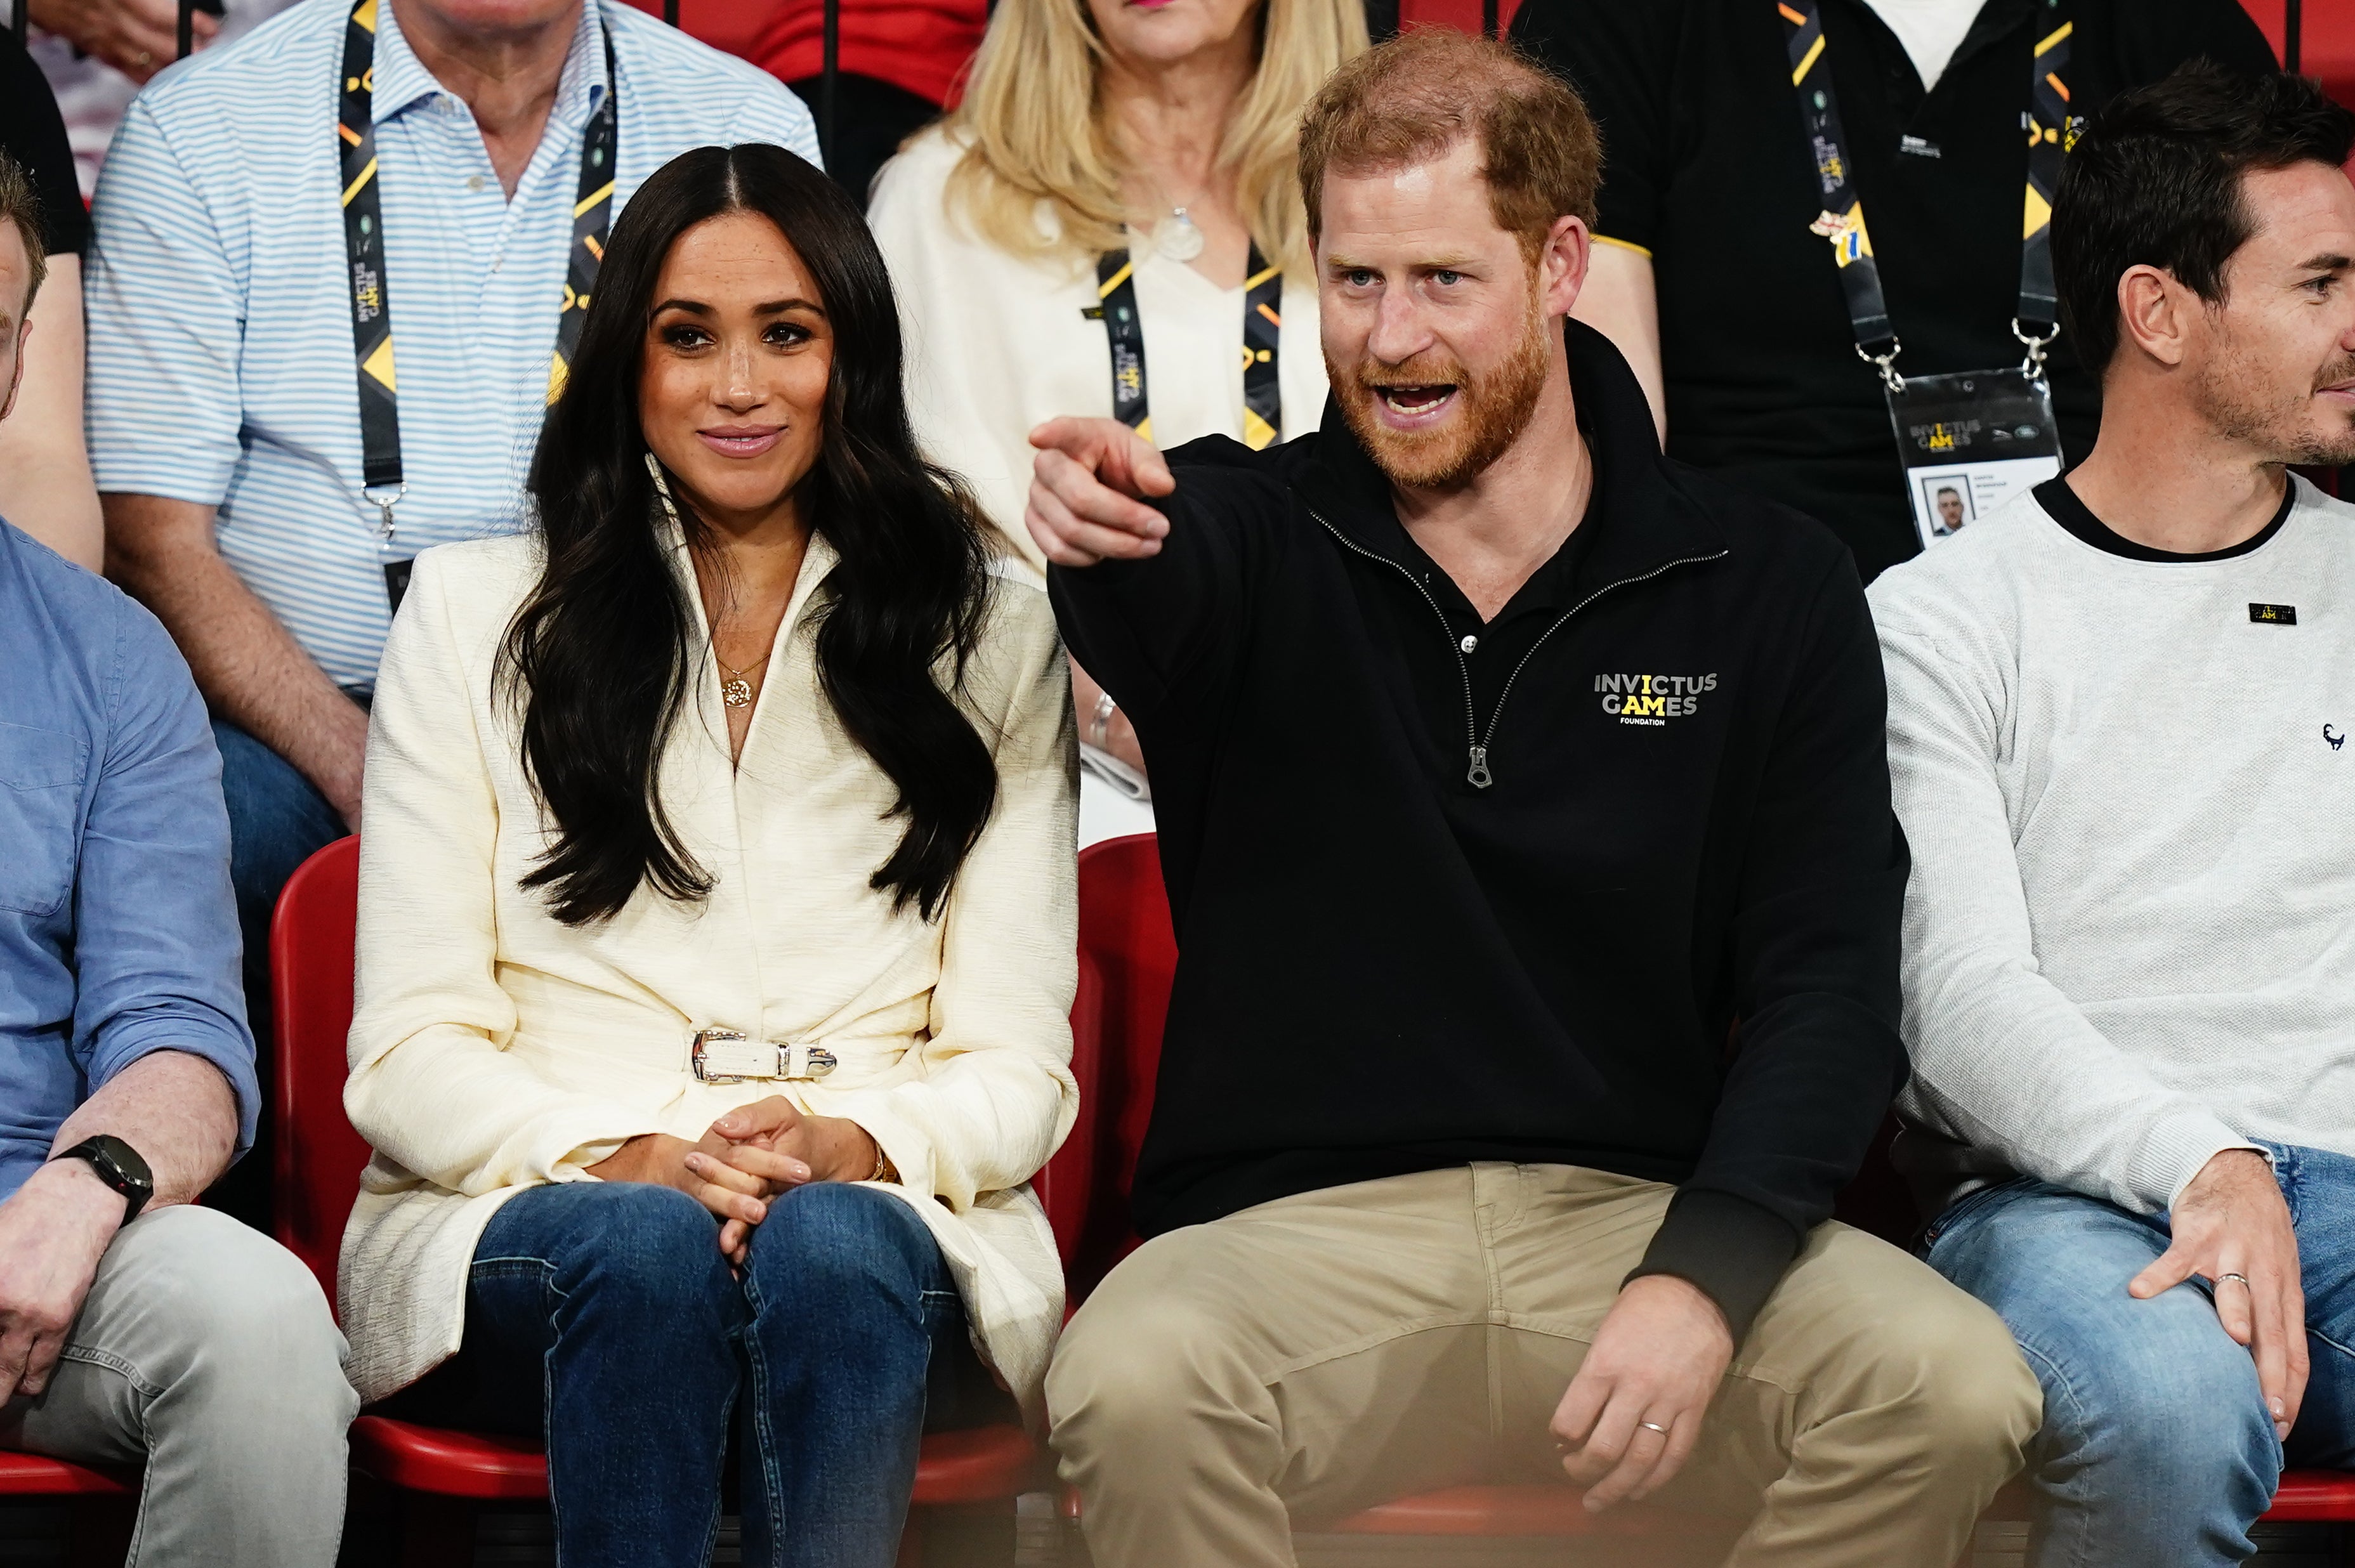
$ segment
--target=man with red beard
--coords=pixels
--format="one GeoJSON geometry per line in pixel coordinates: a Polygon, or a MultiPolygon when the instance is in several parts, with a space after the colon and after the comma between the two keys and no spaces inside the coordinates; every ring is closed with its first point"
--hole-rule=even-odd
{"type": "Polygon", "coordinates": [[[1739,1568],[1950,1564],[2038,1421],[2036,1386],[1998,1320],[1904,1253],[1828,1219],[1906,1072],[1898,1033],[1897,931],[1908,858],[1890,806],[1881,667],[1848,552],[1814,523],[1665,462],[1634,376],[1603,336],[1566,320],[1584,277],[1601,149],[1575,95],[1497,45],[1438,31],[1412,33],[1345,66],[1308,111],[1300,145],[1334,400],[1321,432],[1263,453],[1206,441],[1161,457],[1114,421],[1047,424],[1028,515],[1071,647],[1134,717],[1154,772],[1165,869],[1181,953],[1134,1211],[1146,1242],[1101,1285],[1070,1328],[1049,1379],[1054,1441],[1105,1568],[1285,1568],[1291,1526],[1432,1486],[1567,1473],[1596,1510],[1647,1495],[1733,1522],[1739,1568]]]}

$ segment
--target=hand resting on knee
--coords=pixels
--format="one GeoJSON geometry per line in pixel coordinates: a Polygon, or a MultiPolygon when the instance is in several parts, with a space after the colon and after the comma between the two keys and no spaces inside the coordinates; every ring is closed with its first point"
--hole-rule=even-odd
{"type": "Polygon", "coordinates": [[[1700,1288],[1677,1276],[1659,1275],[1636,1278],[1624,1286],[1559,1405],[1551,1425],[1566,1474],[1586,1488],[1585,1507],[1598,1512],[1622,1500],[1642,1499],[1669,1481],[1689,1457],[1699,1439],[1703,1418],[1734,1353],[1733,1339],[1722,1312],[1700,1288]]]}
{"type": "Polygon", "coordinates": [[[2153,1297],[2196,1275],[2209,1278],[2219,1319],[2232,1339],[2251,1349],[2277,1435],[2286,1438],[2297,1416],[2310,1370],[2297,1240],[2269,1158],[2255,1150],[2235,1147],[2214,1154],[2184,1188],[2169,1216],[2172,1244],[2129,1284],[2129,1293],[2138,1298],[2153,1297]]]}
{"type": "Polygon", "coordinates": [[[767,1217],[767,1200],[794,1187],[815,1181],[865,1179],[879,1168],[878,1145],[865,1130],[846,1118],[805,1115],[783,1096],[772,1096],[721,1115],[695,1143],[663,1133],[632,1136],[614,1154],[589,1168],[590,1173],[606,1181],[634,1181],[675,1187],[697,1200],[722,1222],[717,1238],[719,1250],[740,1267],[745,1260],[752,1229],[767,1217]]]}

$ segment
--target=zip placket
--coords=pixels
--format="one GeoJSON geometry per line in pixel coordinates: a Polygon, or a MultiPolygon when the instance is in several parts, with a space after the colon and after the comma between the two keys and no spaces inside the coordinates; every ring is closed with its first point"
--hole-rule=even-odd
{"type": "Polygon", "coordinates": [[[1424,581],[1404,564],[1356,544],[1311,507],[1308,513],[1345,548],[1365,559],[1388,565],[1406,578],[1432,609],[1442,626],[1444,636],[1459,669],[1465,698],[1469,763],[1465,780],[1478,789],[1489,788],[1494,779],[1487,759],[1506,702],[1521,672],[1542,646],[1567,621],[1600,598],[1615,590],[1646,581],[1676,568],[1721,559],[1730,552],[1722,550],[1670,560],[1637,576],[1617,580],[1601,586],[1562,613],[1530,645],[1508,677],[1484,732],[1478,724],[1469,669],[1453,627],[1424,581]]]}

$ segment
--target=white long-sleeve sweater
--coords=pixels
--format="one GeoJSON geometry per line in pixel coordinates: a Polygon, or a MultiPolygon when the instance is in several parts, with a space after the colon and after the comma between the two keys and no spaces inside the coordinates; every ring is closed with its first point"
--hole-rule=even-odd
{"type": "Polygon", "coordinates": [[[1890,749],[1896,805],[1915,857],[1903,919],[1904,1032],[1915,1070],[1900,1110],[2025,1172],[2147,1212],[2165,1210],[2211,1154],[2256,1137],[2355,1153],[2355,747],[2339,743],[2355,726],[2355,511],[2301,483],[2290,516],[2258,549],[2227,560],[2156,562],[2128,559],[2079,540],[2027,496],[1877,581],[1870,593],[1890,684],[1890,749]]]}

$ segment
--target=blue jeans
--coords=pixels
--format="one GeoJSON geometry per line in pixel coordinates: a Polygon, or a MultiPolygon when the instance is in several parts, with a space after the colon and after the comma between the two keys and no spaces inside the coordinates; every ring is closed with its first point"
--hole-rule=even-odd
{"type": "Polygon", "coordinates": [[[2169,1245],[2167,1216],[2141,1216],[2075,1191],[2025,1178],[1978,1191],[1955,1203],[1929,1229],[1925,1256],[1937,1272],[1995,1308],[2011,1328],[2044,1390],[2045,1415],[2028,1472],[2035,1494],[2028,1560],[2030,1568],[2236,1564],[2254,1552],[2246,1531],[2267,1507],[2284,1465],[2355,1466],[2355,1158],[2315,1149],[2267,1145],[2299,1240],[2312,1373],[2286,1454],[2264,1406],[2250,1353],[2223,1332],[2205,1282],[2189,1282],[2145,1302],[2128,1296],[2126,1285],[2169,1245]]]}
{"type": "Polygon", "coordinates": [[[270,1182],[272,1167],[272,1004],[269,961],[269,933],[278,896],[291,876],[314,852],[348,833],[342,817],[300,772],[256,737],[218,718],[211,724],[222,763],[222,788],[230,825],[232,881],[243,944],[243,978],[248,1014],[258,1047],[263,1112],[253,1149],[217,1182],[208,1200],[209,1204],[266,1232],[271,1225],[270,1182]]]}
{"type": "Polygon", "coordinates": [[[774,1200],[740,1275],[717,1251],[717,1221],[684,1192],[649,1184],[580,1182],[530,1188],[498,1209],[474,1251],[461,1353],[388,1409],[411,1417],[545,1436],[559,1568],[706,1568],[716,1538],[731,1434],[740,1455],[742,1562],[751,1568],[890,1568],[904,1524],[932,1388],[953,1387],[959,1358],[976,1372],[960,1300],[932,1236],[905,1202],[873,1189],[834,1183],[800,1188],[774,1200]]]}

